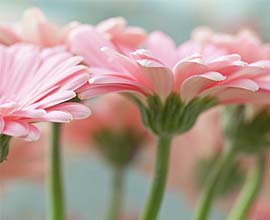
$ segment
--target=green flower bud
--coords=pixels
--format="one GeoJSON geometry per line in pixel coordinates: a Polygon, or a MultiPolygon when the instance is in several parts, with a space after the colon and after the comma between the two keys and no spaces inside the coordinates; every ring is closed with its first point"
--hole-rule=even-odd
{"type": "Polygon", "coordinates": [[[115,167],[124,167],[130,164],[133,160],[139,149],[145,141],[145,134],[140,134],[136,131],[130,128],[124,130],[118,131],[113,130],[104,128],[103,130],[94,135],[94,140],[95,144],[99,151],[108,163],[115,167]]]}
{"type": "Polygon", "coordinates": [[[248,114],[248,110],[246,106],[230,106],[225,109],[223,116],[223,121],[224,133],[229,142],[239,151],[243,153],[251,153],[251,154],[260,152],[266,150],[269,145],[270,120],[270,115],[268,111],[262,110],[256,113],[251,117],[248,114]]]}
{"type": "MultiPolygon", "coordinates": [[[[239,161],[233,161],[228,168],[226,175],[223,176],[219,186],[217,190],[217,195],[221,197],[227,196],[232,193],[240,189],[245,179],[245,172],[243,168],[241,166],[239,161]]],[[[199,161],[198,162],[195,168],[195,174],[194,179],[196,180],[197,186],[200,190],[205,185],[205,181],[208,179],[208,175],[212,172],[212,170],[215,166],[216,162],[219,160],[220,154],[216,154],[211,158],[204,159],[199,161]]]]}

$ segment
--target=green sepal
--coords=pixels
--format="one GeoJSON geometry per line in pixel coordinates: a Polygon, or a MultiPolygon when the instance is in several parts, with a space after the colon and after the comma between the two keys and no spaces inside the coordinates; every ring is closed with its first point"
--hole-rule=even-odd
{"type": "Polygon", "coordinates": [[[169,136],[183,133],[187,131],[192,128],[197,119],[200,114],[213,106],[217,104],[217,99],[207,97],[203,98],[196,98],[187,103],[183,102],[178,94],[171,93],[164,102],[162,101],[159,96],[156,95],[148,96],[145,103],[144,103],[138,98],[134,96],[130,95],[129,96],[139,108],[141,113],[142,120],[145,126],[149,128],[152,132],[158,135],[169,135],[169,136]]]}
{"type": "Polygon", "coordinates": [[[11,137],[6,135],[2,135],[1,133],[0,138],[0,163],[1,163],[6,160],[7,157],[9,152],[9,145],[11,137]]]}

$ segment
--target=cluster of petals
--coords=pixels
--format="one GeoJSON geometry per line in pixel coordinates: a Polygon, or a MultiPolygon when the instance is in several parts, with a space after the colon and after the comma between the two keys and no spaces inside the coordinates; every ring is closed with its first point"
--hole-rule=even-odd
{"type": "Polygon", "coordinates": [[[109,94],[84,104],[90,107],[92,112],[92,116],[84,120],[78,121],[74,121],[71,123],[63,125],[63,141],[70,145],[81,146],[87,149],[93,144],[92,140],[93,140],[95,136],[107,129],[120,134],[126,132],[127,129],[132,131],[146,139],[149,137],[140,119],[140,114],[137,108],[129,101],[124,97],[117,95],[113,94],[109,94]]]}
{"type": "MultiPolygon", "coordinates": [[[[109,40],[115,47],[119,52],[123,53],[127,53],[134,50],[140,46],[144,41],[146,37],[146,32],[142,28],[134,26],[128,26],[127,22],[124,18],[120,17],[115,17],[104,20],[98,24],[97,24],[95,28],[97,32],[101,33],[105,39],[109,40]]],[[[92,28],[90,26],[86,27],[85,26],[86,30],[81,29],[78,29],[78,32],[82,31],[90,31],[88,30],[92,28]]]]}
{"type": "Polygon", "coordinates": [[[65,43],[67,37],[70,31],[78,25],[77,22],[73,22],[62,27],[61,28],[56,25],[48,20],[45,16],[42,11],[37,8],[31,8],[26,10],[23,15],[21,21],[16,24],[0,24],[0,43],[8,46],[17,43],[29,43],[39,45],[45,47],[51,47],[60,45],[65,43]]]}
{"type": "Polygon", "coordinates": [[[73,56],[60,48],[48,49],[44,49],[31,45],[15,45],[10,47],[0,46],[0,91],[1,95],[0,100],[0,134],[19,137],[32,140],[39,138],[39,130],[31,123],[43,121],[57,122],[61,123],[68,122],[74,119],[86,118],[90,113],[88,108],[81,104],[67,101],[75,97],[77,89],[88,81],[89,77],[88,69],[84,66],[80,65],[82,58],[77,56],[73,56]]]}
{"type": "Polygon", "coordinates": [[[195,41],[204,45],[210,44],[222,49],[229,54],[235,53],[240,55],[242,60],[248,63],[255,62],[261,60],[270,60],[270,45],[263,43],[259,36],[253,31],[248,29],[244,29],[235,34],[222,33],[216,32],[207,27],[199,27],[192,31],[191,40],[195,41]]]}
{"type": "Polygon", "coordinates": [[[65,45],[67,39],[70,33],[73,29],[80,28],[92,28],[99,32],[102,36],[110,41],[117,47],[119,51],[126,52],[134,49],[138,47],[144,40],[146,36],[145,32],[142,28],[130,26],[127,26],[127,21],[121,17],[117,17],[108,19],[101,22],[95,26],[81,24],[76,21],[74,21],[62,27],[59,27],[55,24],[49,21],[41,10],[37,8],[31,8],[25,11],[20,22],[14,25],[8,24],[0,24],[0,43],[6,45],[10,45],[21,42],[25,43],[29,43],[39,45],[43,47],[52,47],[60,45],[65,45]]]}
{"type": "Polygon", "coordinates": [[[203,45],[194,41],[189,41],[177,47],[171,38],[163,33],[159,32],[154,32],[149,35],[144,43],[144,49],[139,48],[127,54],[120,53],[113,43],[106,39],[99,37],[98,33],[88,30],[75,31],[71,34],[68,42],[70,50],[74,53],[83,56],[86,64],[91,67],[92,75],[88,85],[81,88],[79,92],[81,98],[87,98],[111,92],[129,92],[137,94],[143,97],[156,94],[162,98],[166,98],[171,93],[179,94],[182,100],[187,102],[197,97],[204,97],[209,96],[217,98],[220,103],[241,103],[249,101],[262,100],[266,98],[266,94],[269,88],[269,83],[265,80],[266,74],[270,66],[270,61],[257,62],[248,64],[242,61],[240,56],[236,54],[227,54],[225,50],[216,47],[212,45],[203,45]],[[258,100],[258,95],[263,96],[258,100]]]}

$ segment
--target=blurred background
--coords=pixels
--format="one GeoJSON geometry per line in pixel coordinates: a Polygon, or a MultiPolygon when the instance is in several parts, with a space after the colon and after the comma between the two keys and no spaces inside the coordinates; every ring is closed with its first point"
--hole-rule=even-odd
{"type": "MultiPolygon", "coordinates": [[[[104,19],[115,16],[123,16],[128,20],[129,24],[141,26],[148,31],[159,29],[169,34],[179,43],[187,39],[193,28],[203,25],[207,25],[218,31],[234,32],[241,27],[248,27],[257,31],[265,41],[270,40],[270,6],[268,0],[169,0],[60,0],[0,0],[1,11],[0,16],[0,23],[15,22],[19,20],[24,10],[29,7],[36,6],[42,9],[50,20],[54,21],[60,25],[75,20],[87,23],[95,24],[104,19]]],[[[67,210],[70,220],[101,220],[105,219],[105,212],[109,195],[111,171],[107,164],[98,157],[96,153],[75,151],[67,149],[64,155],[64,170],[67,210]]],[[[6,163],[4,169],[0,173],[0,182],[1,191],[0,196],[0,220],[40,220],[45,219],[46,193],[43,169],[45,165],[44,156],[46,149],[46,140],[34,145],[32,149],[42,148],[41,156],[39,151],[31,159],[27,158],[16,163],[10,168],[6,163]],[[29,162],[36,160],[41,163],[34,164],[30,170],[36,175],[27,172],[19,175],[10,176],[10,174],[20,168],[22,164],[29,162]]],[[[125,207],[127,216],[125,220],[135,219],[143,206],[143,200],[148,192],[151,176],[136,166],[131,166],[127,175],[125,207]]],[[[160,220],[186,220],[191,219],[193,201],[186,198],[180,190],[175,193],[175,188],[168,188],[160,218],[160,220]]],[[[223,211],[218,209],[213,213],[214,219],[222,219],[223,211]]],[[[141,161],[145,160],[144,154],[139,154],[137,160],[141,161]]],[[[26,153],[22,149],[17,152],[17,156],[26,153]]],[[[25,145],[25,142],[18,145],[25,145]]],[[[17,146],[22,148],[25,146],[17,146]]]]}

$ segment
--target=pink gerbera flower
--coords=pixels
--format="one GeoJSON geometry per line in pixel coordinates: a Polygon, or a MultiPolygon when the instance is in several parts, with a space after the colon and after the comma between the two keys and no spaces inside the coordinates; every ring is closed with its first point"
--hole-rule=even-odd
{"type": "MultiPolygon", "coordinates": [[[[70,38],[70,47],[71,51],[84,57],[87,64],[90,65],[93,73],[89,84],[80,89],[80,97],[84,99],[94,96],[104,94],[110,92],[127,92],[139,96],[141,101],[144,102],[151,97],[155,96],[161,99],[161,103],[169,102],[168,97],[174,96],[179,98],[182,107],[188,106],[189,110],[194,107],[194,111],[198,113],[212,105],[213,101],[217,104],[238,103],[242,103],[250,101],[260,101],[258,95],[268,97],[263,93],[270,87],[267,83],[259,81],[266,75],[266,71],[270,65],[268,61],[249,64],[242,61],[240,56],[236,54],[226,55],[225,51],[210,45],[206,46],[190,41],[177,47],[171,38],[160,32],[155,32],[150,34],[145,44],[145,49],[140,49],[126,55],[117,52],[114,45],[109,41],[99,37],[94,31],[86,31],[74,32],[70,38]]],[[[148,103],[148,108],[156,108],[153,106],[148,103]]]]}
{"type": "Polygon", "coordinates": [[[59,27],[55,24],[49,21],[40,9],[36,8],[30,8],[25,11],[20,22],[14,25],[8,24],[0,24],[0,43],[6,45],[11,45],[19,42],[23,42],[35,44],[39,45],[43,47],[51,47],[59,45],[65,44],[71,30],[79,28],[79,30],[87,28],[94,29],[101,34],[103,38],[107,39],[113,43],[117,47],[119,51],[123,52],[127,52],[136,49],[145,40],[146,34],[142,28],[130,26],[127,25],[127,21],[123,17],[118,17],[107,19],[94,26],[80,24],[79,22],[72,22],[62,27],[59,27]]]}
{"type": "MultiPolygon", "coordinates": [[[[94,53],[100,53],[99,48],[106,46],[108,46],[119,52],[124,54],[128,54],[137,48],[142,45],[146,38],[146,32],[142,28],[129,26],[127,25],[127,21],[121,17],[116,17],[105,20],[101,22],[95,26],[87,25],[79,25],[71,31],[69,35],[69,39],[77,38],[79,35],[80,41],[87,42],[90,44],[96,44],[95,49],[99,49],[96,52],[92,51],[94,53]]],[[[104,56],[103,58],[99,56],[94,59],[86,59],[85,61],[86,63],[91,62],[91,66],[102,66],[105,61],[104,56]]],[[[89,52],[85,50],[84,52],[80,51],[87,57],[89,52]]],[[[71,50],[74,50],[73,44],[69,44],[71,50]]],[[[84,45],[81,44],[76,46],[80,47],[84,45]]],[[[95,57],[89,54],[93,58],[95,57]]]]}
{"type": "Polygon", "coordinates": [[[222,56],[225,52],[210,46],[204,47],[191,42],[181,45],[177,48],[172,40],[167,36],[159,32],[155,32],[150,35],[146,44],[146,49],[140,49],[130,53],[128,57],[116,52],[110,42],[103,40],[101,37],[98,42],[90,40],[93,36],[80,32],[72,36],[70,43],[71,51],[84,56],[85,62],[91,66],[94,73],[87,89],[81,91],[81,97],[86,98],[108,92],[113,91],[129,91],[138,93],[144,96],[157,94],[161,97],[165,98],[172,92],[178,93],[183,101],[189,101],[198,96],[212,96],[218,98],[220,102],[241,102],[254,97],[254,91],[258,90],[259,86],[256,80],[261,75],[258,73],[265,73],[265,67],[267,63],[256,63],[249,65],[241,61],[241,57],[235,54],[222,56]],[[102,52],[98,52],[102,46],[103,44],[102,52]]]}
{"type": "Polygon", "coordinates": [[[248,30],[241,30],[235,34],[231,34],[215,32],[207,27],[200,27],[195,29],[192,33],[192,40],[205,45],[208,44],[214,45],[219,48],[222,48],[225,52],[229,54],[236,53],[240,55],[243,61],[250,63],[255,62],[261,60],[270,60],[270,44],[264,44],[258,35],[254,31],[248,30]]]}
{"type": "Polygon", "coordinates": [[[0,24],[0,43],[6,45],[11,45],[20,42],[25,42],[34,44],[39,45],[45,47],[51,47],[66,43],[65,42],[67,37],[70,30],[77,26],[76,22],[71,23],[61,28],[53,23],[49,22],[45,16],[42,11],[37,8],[30,8],[24,12],[23,16],[21,20],[18,24],[14,25],[6,24],[0,24]]]}
{"type": "Polygon", "coordinates": [[[4,135],[18,137],[31,140],[36,140],[39,136],[39,131],[32,123],[41,121],[60,122],[68,122],[74,119],[80,119],[89,116],[89,109],[81,104],[67,101],[76,96],[75,90],[82,85],[90,78],[86,67],[78,64],[82,61],[82,57],[72,57],[69,53],[60,51],[57,49],[46,49],[42,50],[37,47],[26,45],[18,45],[9,47],[0,46],[0,89],[1,93],[0,102],[0,137],[4,135]]]}
{"type": "Polygon", "coordinates": [[[83,86],[79,92],[81,98],[85,99],[94,96],[114,92],[120,92],[125,93],[139,106],[144,124],[159,138],[156,160],[154,183],[147,203],[141,219],[147,220],[157,218],[163,195],[169,159],[169,151],[171,140],[175,135],[184,133],[191,129],[199,115],[204,111],[218,104],[225,104],[269,101],[269,83],[267,79],[270,65],[270,61],[260,61],[253,63],[245,63],[238,54],[229,54],[224,48],[220,49],[210,44],[202,44],[191,40],[177,47],[171,38],[160,32],[153,32],[148,36],[143,49],[139,49],[129,53],[121,53],[111,41],[103,38],[94,30],[73,31],[69,40],[69,47],[72,52],[83,56],[86,64],[90,66],[93,73],[88,85],[83,86]]]}

